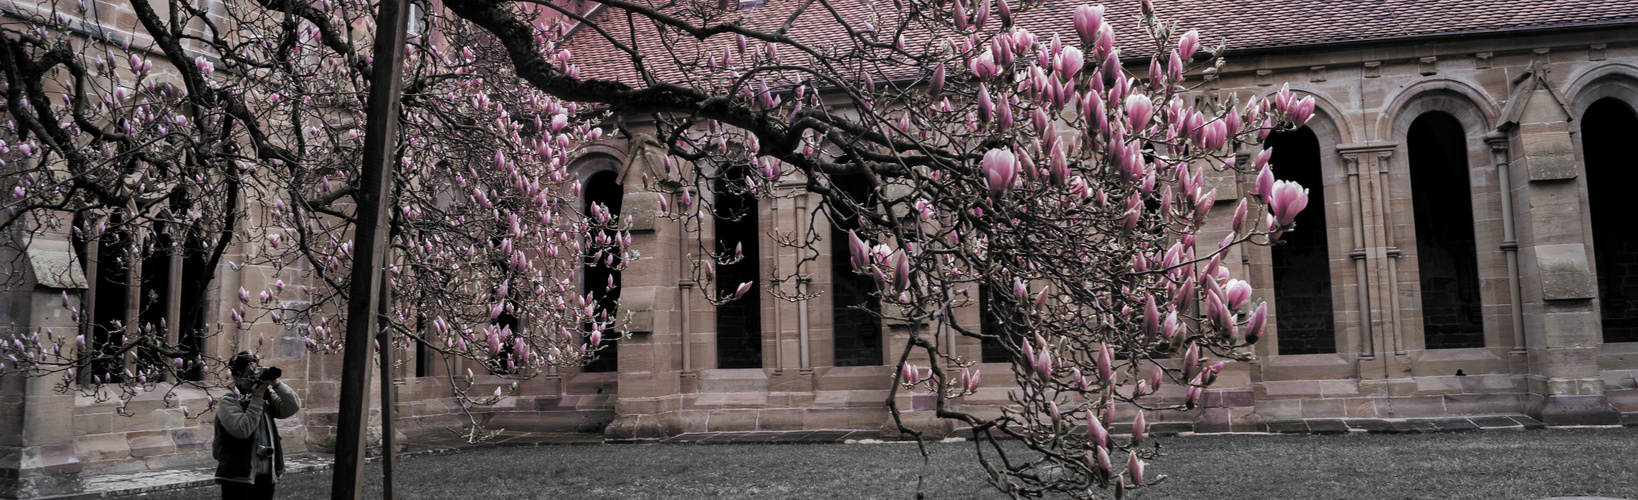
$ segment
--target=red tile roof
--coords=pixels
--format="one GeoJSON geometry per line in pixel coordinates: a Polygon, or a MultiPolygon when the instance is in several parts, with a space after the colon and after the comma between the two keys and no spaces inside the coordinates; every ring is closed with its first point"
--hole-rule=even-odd
{"type": "MultiPolygon", "coordinates": [[[[1181,29],[1199,29],[1203,43],[1210,46],[1225,40],[1231,51],[1446,35],[1631,23],[1638,23],[1638,0],[1155,0],[1156,9],[1163,19],[1177,21],[1181,29]]],[[[636,84],[631,59],[595,32],[582,26],[569,42],[584,78],[616,79],[636,84]]],[[[1095,2],[1049,0],[1019,17],[1019,23],[1047,41],[1056,32],[1069,44],[1077,38],[1071,24],[1074,7],[1095,2]]],[[[652,25],[638,19],[636,40],[650,65],[663,77],[681,76],[661,50],[667,46],[688,58],[700,45],[691,39],[664,40],[652,25]]],[[[800,14],[790,34],[793,38],[815,47],[846,41],[831,13],[817,4],[800,14]]],[[[1143,55],[1145,51],[1131,42],[1141,38],[1137,0],[1103,1],[1108,8],[1106,19],[1113,23],[1126,56],[1143,55]]],[[[766,0],[766,6],[746,12],[729,12],[730,18],[743,15],[745,26],[768,30],[784,21],[801,2],[797,0],[766,0]]],[[[593,14],[591,19],[625,43],[631,43],[632,33],[623,11],[607,7],[593,14]]],[[[840,16],[857,22],[870,16],[869,5],[859,0],[830,0],[840,16]]],[[[705,43],[699,57],[720,54],[723,46],[732,43],[732,35],[717,35],[705,43]]],[[[876,0],[891,20],[892,1],[876,0]]],[[[798,57],[797,51],[781,48],[783,57],[798,57]]],[[[989,27],[1000,25],[996,15],[991,17],[989,27]]],[[[694,2],[667,2],[673,5],[686,5],[694,2]]]]}

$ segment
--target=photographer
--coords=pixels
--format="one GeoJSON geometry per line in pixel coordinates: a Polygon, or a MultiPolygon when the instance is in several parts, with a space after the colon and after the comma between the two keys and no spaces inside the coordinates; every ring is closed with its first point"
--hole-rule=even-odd
{"type": "Polygon", "coordinates": [[[272,420],[292,417],[300,408],[300,399],[290,388],[278,381],[281,371],[278,367],[260,368],[257,356],[245,351],[234,356],[228,365],[235,382],[236,392],[223,396],[217,410],[213,456],[219,463],[215,476],[222,487],[222,499],[273,499],[275,485],[284,468],[281,439],[272,420]]]}

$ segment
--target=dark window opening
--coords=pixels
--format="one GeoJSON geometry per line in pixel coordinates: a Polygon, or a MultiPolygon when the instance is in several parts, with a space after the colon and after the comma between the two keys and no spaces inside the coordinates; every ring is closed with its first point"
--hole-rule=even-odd
{"type": "MultiPolygon", "coordinates": [[[[155,230],[149,238],[147,251],[140,268],[141,278],[138,290],[138,318],[137,328],[154,336],[160,343],[170,344],[171,330],[177,326],[170,324],[170,309],[172,302],[172,264],[175,251],[169,232],[170,226],[163,223],[154,223],[155,230]]],[[[139,354],[143,365],[157,364],[162,367],[168,360],[162,359],[158,353],[142,350],[139,354]]]]}
{"type": "Polygon", "coordinates": [[[1467,159],[1467,138],[1461,123],[1452,116],[1441,112],[1431,112],[1418,117],[1409,128],[1407,144],[1412,191],[1425,345],[1429,349],[1484,347],[1484,342],[1472,200],[1467,159]]]}
{"type": "Polygon", "coordinates": [[[519,371],[517,366],[507,366],[508,361],[517,362],[514,356],[515,351],[512,336],[519,333],[521,324],[517,317],[510,313],[504,311],[489,324],[498,334],[502,335],[501,350],[489,357],[493,368],[489,369],[491,374],[513,374],[519,371]]]}
{"type": "MultiPolygon", "coordinates": [[[[584,291],[590,292],[599,299],[594,310],[599,322],[610,323],[616,314],[620,292],[620,273],[600,263],[592,263],[588,254],[586,263],[582,266],[584,291]]],[[[623,189],[616,179],[616,174],[610,170],[593,174],[585,184],[583,209],[589,214],[594,204],[603,204],[613,218],[619,219],[623,189]]],[[[597,359],[583,367],[582,372],[618,372],[618,342],[612,339],[611,332],[605,331],[597,359]]],[[[589,335],[593,328],[593,324],[585,324],[584,331],[589,335]]]]}
{"type": "Polygon", "coordinates": [[[94,381],[117,382],[124,379],[124,355],[120,350],[124,343],[131,288],[129,266],[132,260],[130,235],[123,230],[111,230],[99,236],[97,241],[95,282],[89,347],[95,353],[90,372],[94,381]]]}
{"type": "Polygon", "coordinates": [[[415,377],[423,377],[430,376],[432,371],[432,353],[434,352],[424,338],[429,337],[432,333],[425,315],[417,315],[417,321],[416,330],[424,339],[418,339],[415,343],[415,377]]]}
{"type": "Polygon", "coordinates": [[[177,329],[179,343],[189,354],[190,363],[182,378],[191,381],[202,381],[205,377],[200,360],[205,348],[205,340],[209,334],[205,321],[205,311],[208,303],[207,294],[214,271],[208,267],[207,252],[212,251],[194,230],[189,232],[181,261],[182,271],[177,324],[172,327],[177,329]]]}
{"type": "Polygon", "coordinates": [[[1309,202],[1294,220],[1296,229],[1283,235],[1283,243],[1271,248],[1272,270],[1274,286],[1275,326],[1278,339],[1277,350],[1280,354],[1316,354],[1336,352],[1334,318],[1324,195],[1319,141],[1313,131],[1306,128],[1271,135],[1266,142],[1267,147],[1273,148],[1270,164],[1276,177],[1295,182],[1309,190],[1309,202]]]}
{"type": "Polygon", "coordinates": [[[1633,132],[1638,130],[1638,115],[1625,103],[1614,98],[1606,98],[1595,102],[1582,118],[1581,136],[1586,162],[1586,182],[1588,193],[1603,336],[1605,342],[1638,342],[1638,224],[1633,224],[1625,217],[1638,209],[1638,197],[1630,194],[1630,187],[1638,184],[1638,166],[1623,146],[1633,132]]]}
{"type": "Polygon", "coordinates": [[[985,285],[979,285],[980,333],[987,335],[994,335],[998,338],[986,338],[981,340],[981,363],[1007,363],[1012,361],[1012,355],[1004,343],[1012,345],[1016,348],[1019,344],[1019,335],[1008,330],[999,319],[1002,315],[991,306],[1006,303],[994,295],[994,289],[985,285]]]}
{"type": "Polygon", "coordinates": [[[715,183],[715,233],[716,251],[721,255],[732,256],[737,245],[744,256],[738,262],[717,265],[715,289],[719,296],[731,296],[743,282],[752,282],[751,288],[742,297],[716,307],[716,343],[718,368],[761,368],[763,364],[762,353],[761,308],[759,276],[759,234],[758,203],[753,193],[733,193],[729,186],[744,186],[749,169],[741,165],[727,170],[715,183]]]}
{"type": "MultiPolygon", "coordinates": [[[[880,316],[881,306],[874,281],[870,277],[857,274],[852,269],[847,231],[859,228],[858,212],[854,207],[832,206],[831,253],[833,291],[832,296],[834,323],[833,329],[835,366],[869,366],[882,365],[884,356],[880,316]]],[[[832,176],[833,183],[851,199],[865,207],[873,206],[867,181],[861,176],[832,176]]]]}

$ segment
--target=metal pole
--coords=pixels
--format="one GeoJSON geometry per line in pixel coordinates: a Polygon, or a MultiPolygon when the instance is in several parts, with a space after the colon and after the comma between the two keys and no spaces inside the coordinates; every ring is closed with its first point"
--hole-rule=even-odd
{"type": "Polygon", "coordinates": [[[360,185],[354,196],[358,206],[355,233],[356,251],[349,294],[347,331],[337,432],[335,463],[331,499],[336,500],[357,500],[361,496],[365,417],[372,346],[382,284],[382,268],[388,248],[384,243],[388,196],[391,190],[393,152],[399,119],[402,65],[408,9],[406,0],[381,0],[376,18],[377,36],[372,50],[374,54],[360,185]]]}

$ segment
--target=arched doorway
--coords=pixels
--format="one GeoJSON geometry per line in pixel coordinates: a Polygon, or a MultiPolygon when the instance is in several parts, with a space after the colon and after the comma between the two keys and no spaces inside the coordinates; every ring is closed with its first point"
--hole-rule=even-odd
{"type": "Polygon", "coordinates": [[[757,198],[751,193],[736,193],[729,186],[744,186],[749,169],[739,165],[727,169],[714,183],[715,245],[719,255],[733,255],[737,246],[743,256],[738,262],[717,266],[716,290],[719,296],[733,294],[741,283],[752,282],[751,288],[743,297],[716,307],[716,347],[718,368],[761,368],[763,364],[761,310],[759,275],[759,226],[757,198]]]}
{"type": "Polygon", "coordinates": [[[1285,235],[1282,244],[1272,247],[1271,258],[1274,293],[1275,330],[1278,338],[1277,349],[1279,354],[1319,354],[1336,352],[1336,344],[1324,192],[1319,141],[1312,129],[1305,128],[1271,135],[1264,144],[1273,150],[1270,160],[1271,168],[1277,177],[1296,182],[1310,191],[1307,207],[1294,220],[1297,229],[1285,235]]]}
{"type": "MultiPolygon", "coordinates": [[[[599,298],[595,311],[599,318],[607,318],[617,313],[621,279],[619,272],[600,265],[592,265],[589,259],[582,264],[583,290],[599,298]]],[[[619,219],[623,190],[614,171],[601,171],[592,175],[585,183],[583,190],[583,213],[590,213],[593,204],[603,204],[613,218],[619,219]]],[[[618,372],[618,342],[607,338],[611,335],[606,334],[597,360],[583,367],[583,372],[618,372]]],[[[589,334],[591,324],[584,326],[589,334]]]]}
{"type": "MultiPolygon", "coordinates": [[[[833,317],[834,366],[871,366],[883,364],[883,344],[879,314],[881,307],[879,298],[873,294],[877,287],[871,278],[854,273],[851,265],[847,231],[859,228],[858,212],[851,207],[833,206],[830,240],[833,317]]],[[[831,177],[834,184],[851,199],[864,206],[871,206],[869,185],[861,175],[837,175],[831,177]]]]}
{"type": "Polygon", "coordinates": [[[1638,342],[1638,224],[1632,224],[1626,215],[1638,210],[1638,197],[1630,194],[1630,187],[1638,184],[1638,164],[1623,146],[1633,132],[1638,130],[1638,116],[1628,104],[1616,98],[1605,98],[1592,103],[1581,119],[1581,137],[1586,169],[1586,177],[1604,342],[1638,342]]]}
{"type": "Polygon", "coordinates": [[[1412,192],[1424,338],[1427,349],[1484,347],[1483,324],[1469,168],[1467,135],[1460,121],[1450,114],[1434,111],[1417,116],[1407,131],[1407,146],[1412,192]]]}

